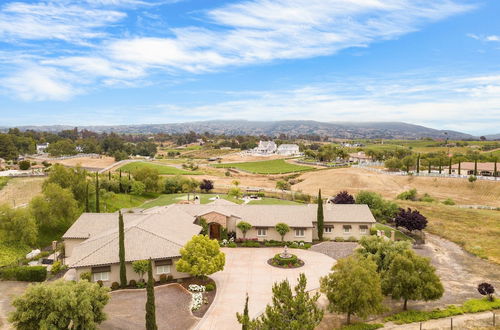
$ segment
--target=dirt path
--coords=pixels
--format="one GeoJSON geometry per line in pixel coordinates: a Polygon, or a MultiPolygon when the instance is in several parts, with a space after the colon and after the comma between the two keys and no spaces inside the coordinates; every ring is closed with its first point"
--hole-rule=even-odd
{"type": "Polygon", "coordinates": [[[428,310],[433,308],[451,304],[459,304],[468,299],[481,297],[477,291],[477,285],[482,282],[488,282],[492,284],[496,287],[500,287],[500,265],[492,263],[467,253],[456,244],[431,234],[427,234],[427,242],[423,249],[414,250],[419,254],[431,258],[432,263],[436,268],[445,288],[445,294],[440,300],[433,302],[410,303],[411,308],[424,309],[428,310]]]}

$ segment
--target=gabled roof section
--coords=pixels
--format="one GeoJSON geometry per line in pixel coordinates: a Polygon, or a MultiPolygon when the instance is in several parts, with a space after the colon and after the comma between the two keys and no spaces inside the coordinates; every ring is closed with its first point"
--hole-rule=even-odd
{"type": "MultiPolygon", "coordinates": [[[[118,213],[83,213],[66,232],[63,236],[64,239],[71,238],[88,238],[102,233],[118,226],[118,213]]],[[[144,214],[136,213],[124,213],[123,215],[125,224],[132,221],[135,221],[145,216],[144,214]]]]}

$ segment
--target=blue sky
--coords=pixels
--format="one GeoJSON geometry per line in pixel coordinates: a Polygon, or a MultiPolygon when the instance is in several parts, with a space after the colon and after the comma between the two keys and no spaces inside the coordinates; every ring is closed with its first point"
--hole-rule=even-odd
{"type": "Polygon", "coordinates": [[[3,0],[0,5],[0,126],[60,124],[76,125],[162,123],[222,119],[275,120],[287,119],[329,121],[403,121],[441,129],[453,129],[476,134],[499,133],[500,126],[500,0],[258,0],[236,1],[166,0],[77,0],[13,1],[3,0]]]}

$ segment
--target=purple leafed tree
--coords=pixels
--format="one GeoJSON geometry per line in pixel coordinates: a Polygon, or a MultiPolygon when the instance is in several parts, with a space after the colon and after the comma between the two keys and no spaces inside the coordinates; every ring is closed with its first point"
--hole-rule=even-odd
{"type": "Polygon", "coordinates": [[[495,291],[494,286],[488,283],[482,283],[478,285],[478,292],[482,295],[488,296],[489,301],[493,301],[493,295],[495,291]]]}
{"type": "Polygon", "coordinates": [[[353,196],[351,195],[346,191],[339,192],[336,196],[331,199],[331,202],[334,204],[355,204],[355,200],[353,196]]]}
{"type": "Polygon", "coordinates": [[[410,231],[417,230],[423,230],[426,226],[428,221],[427,221],[426,217],[422,215],[419,211],[408,208],[407,210],[401,209],[399,213],[396,215],[395,220],[396,227],[401,227],[405,228],[410,231]]]}
{"type": "Polygon", "coordinates": [[[205,179],[204,178],[200,184],[200,189],[206,191],[207,193],[214,188],[213,181],[205,179]]]}

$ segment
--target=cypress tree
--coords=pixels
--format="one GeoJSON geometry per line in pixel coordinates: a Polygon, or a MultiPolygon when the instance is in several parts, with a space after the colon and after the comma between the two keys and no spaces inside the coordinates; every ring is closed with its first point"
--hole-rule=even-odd
{"type": "Polygon", "coordinates": [[[147,294],[147,299],[145,307],[146,311],[145,319],[146,321],[146,330],[157,330],[156,318],[155,311],[155,301],[154,286],[154,282],[152,268],[152,262],[149,258],[148,271],[147,294]]]}
{"type": "Polygon", "coordinates": [[[428,161],[428,173],[431,173],[431,169],[432,163],[430,159],[428,161]]]}
{"type": "Polygon", "coordinates": [[[459,161],[458,164],[458,174],[461,175],[461,161],[459,161]]]}
{"type": "Polygon", "coordinates": [[[442,168],[441,159],[439,162],[439,174],[443,173],[442,172],[442,168]]]}
{"type": "Polygon", "coordinates": [[[417,156],[416,170],[417,174],[420,172],[420,152],[417,156]]]}
{"type": "Polygon", "coordinates": [[[495,159],[494,164],[494,169],[493,176],[496,177],[497,177],[498,173],[497,175],[497,159],[495,159]]]}
{"type": "Polygon", "coordinates": [[[320,188],[318,195],[318,200],[317,219],[317,223],[318,237],[321,242],[323,239],[324,223],[323,204],[322,198],[321,195],[321,190],[320,188]]]}
{"type": "Polygon", "coordinates": [[[119,173],[119,189],[120,193],[123,193],[123,188],[121,179],[122,177],[122,171],[120,168],[119,173]]]}
{"type": "Polygon", "coordinates": [[[451,175],[452,171],[452,157],[450,157],[449,160],[449,168],[448,172],[450,172],[447,174],[451,175]]]}
{"type": "Polygon", "coordinates": [[[89,203],[89,183],[87,182],[86,181],[85,198],[85,212],[90,212],[89,203]]]}
{"type": "Polygon", "coordinates": [[[108,171],[108,180],[111,181],[111,171],[108,171]]]}
{"type": "Polygon", "coordinates": [[[477,159],[475,159],[474,168],[474,175],[477,176],[477,159]]]}
{"type": "Polygon", "coordinates": [[[126,287],[127,283],[125,260],[124,228],[123,216],[120,210],[119,212],[119,250],[120,272],[120,285],[122,288],[126,287]]]}
{"type": "Polygon", "coordinates": [[[99,189],[100,191],[99,184],[99,174],[97,171],[96,176],[96,188],[95,186],[96,192],[96,213],[100,213],[100,202],[99,189]]]}

